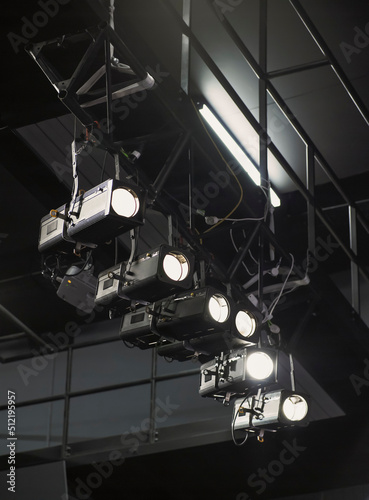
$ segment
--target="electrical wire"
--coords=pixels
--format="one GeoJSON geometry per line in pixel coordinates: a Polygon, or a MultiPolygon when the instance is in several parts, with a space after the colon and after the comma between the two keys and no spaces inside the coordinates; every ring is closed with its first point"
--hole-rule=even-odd
{"type": "Polygon", "coordinates": [[[210,134],[194,102],[191,99],[191,102],[194,108],[202,126],[215,148],[218,153],[228,169],[235,179],[240,189],[240,197],[237,203],[231,211],[217,223],[205,231],[204,230],[204,234],[209,232],[222,223],[231,215],[234,213],[241,203],[243,198],[243,189],[241,184],[236,175],[224,157],[213,139],[210,134]]]}
{"type": "Polygon", "coordinates": [[[65,273],[65,276],[69,276],[73,277],[77,276],[83,272],[86,268],[90,261],[92,257],[92,250],[90,250],[87,255],[87,257],[82,267],[77,273],[73,273],[71,274],[65,273]]]}
{"type": "Polygon", "coordinates": [[[105,174],[106,161],[108,152],[106,149],[104,156],[102,168],[100,182],[101,183],[103,182],[104,172],[105,174]]]}
{"type": "MultiPolygon", "coordinates": [[[[294,257],[290,252],[291,260],[291,266],[284,282],[281,288],[279,295],[273,301],[268,310],[268,312],[263,321],[263,323],[267,321],[272,318],[272,314],[274,310],[281,298],[285,287],[292,272],[294,265],[294,257]]],[[[285,293],[291,293],[289,292],[291,291],[287,292],[285,293]]],[[[294,290],[295,286],[292,290],[294,290]]]]}
{"type": "MultiPolygon", "coordinates": [[[[246,442],[248,440],[249,434],[249,430],[246,430],[246,435],[242,442],[237,442],[234,434],[235,428],[234,430],[236,420],[240,409],[244,403],[248,398],[250,394],[249,392],[249,394],[245,396],[245,397],[239,406],[238,410],[236,411],[232,421],[231,430],[231,434],[233,442],[236,446],[243,446],[246,442]]],[[[250,414],[249,423],[251,422],[251,412],[250,414]]]]}
{"type": "Polygon", "coordinates": [[[242,218],[238,219],[228,218],[226,219],[233,222],[242,221],[256,221],[265,220],[265,216],[258,218],[242,218]]]}

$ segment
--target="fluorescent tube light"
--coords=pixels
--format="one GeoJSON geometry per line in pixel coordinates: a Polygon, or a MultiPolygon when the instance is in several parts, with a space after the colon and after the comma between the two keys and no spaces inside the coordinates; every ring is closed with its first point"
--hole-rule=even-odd
{"type": "MultiPolygon", "coordinates": [[[[206,121],[222,141],[243,168],[251,178],[257,186],[261,185],[260,173],[238,144],[232,137],[207,106],[205,104],[199,111],[201,115],[206,121]]],[[[274,190],[270,189],[271,204],[275,207],[280,206],[280,200],[274,190]]]]}

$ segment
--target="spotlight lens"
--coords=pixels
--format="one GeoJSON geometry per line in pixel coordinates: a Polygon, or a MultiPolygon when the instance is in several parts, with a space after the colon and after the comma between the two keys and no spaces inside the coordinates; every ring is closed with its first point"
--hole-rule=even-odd
{"type": "Polygon", "coordinates": [[[264,352],[252,352],[247,358],[246,363],[246,367],[247,371],[251,378],[258,380],[262,380],[268,378],[272,373],[274,368],[274,364],[272,359],[269,355],[264,352]]]}
{"type": "Polygon", "coordinates": [[[283,413],[288,420],[293,421],[299,421],[303,420],[306,416],[308,411],[308,405],[306,399],[299,395],[290,395],[284,402],[282,408],[283,413]]]}
{"type": "Polygon", "coordinates": [[[189,272],[189,264],[185,256],[180,253],[172,252],[167,254],[166,254],[163,260],[163,267],[164,271],[169,278],[174,281],[182,281],[188,276],[189,272]]]}
{"type": "Polygon", "coordinates": [[[209,312],[212,318],[216,321],[220,323],[224,323],[228,319],[229,315],[229,311],[230,309],[229,304],[227,300],[223,295],[219,294],[215,294],[210,297],[209,303],[209,312]]]}
{"type": "Polygon", "coordinates": [[[237,313],[235,321],[236,327],[240,335],[247,338],[251,336],[255,332],[256,328],[256,323],[255,319],[246,311],[242,310],[237,313]]]}
{"type": "Polygon", "coordinates": [[[118,188],[113,191],[111,204],[113,209],[118,215],[123,216],[127,218],[134,217],[137,213],[139,209],[140,205],[139,200],[136,194],[131,190],[124,188],[118,188]]]}

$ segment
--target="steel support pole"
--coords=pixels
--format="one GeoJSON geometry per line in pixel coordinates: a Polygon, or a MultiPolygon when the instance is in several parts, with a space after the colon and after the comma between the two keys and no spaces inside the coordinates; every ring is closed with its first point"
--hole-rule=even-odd
{"type": "MultiPolygon", "coordinates": [[[[355,262],[351,261],[351,303],[354,310],[360,315],[360,288],[359,271],[358,266],[355,262]]],[[[350,205],[348,209],[349,221],[349,228],[350,244],[350,248],[355,255],[357,255],[358,248],[357,247],[357,229],[356,208],[350,205]]]]}
{"type": "MultiPolygon", "coordinates": [[[[265,76],[267,71],[267,0],[259,0],[259,58],[262,74],[259,79],[259,123],[260,127],[259,136],[259,154],[260,178],[260,184],[267,198],[267,204],[269,209],[270,199],[270,190],[268,170],[268,155],[267,132],[267,85],[265,76]]],[[[258,274],[259,279],[258,286],[258,297],[260,311],[263,307],[264,257],[264,243],[265,237],[263,232],[260,232],[259,239],[258,274]]]]}
{"type": "Polygon", "coordinates": [[[113,141],[113,137],[112,130],[113,132],[112,113],[112,86],[111,63],[111,48],[110,41],[108,33],[106,39],[104,43],[105,45],[105,57],[106,79],[106,104],[107,126],[107,134],[110,141],[113,141]]]}
{"type": "Polygon", "coordinates": [[[155,347],[152,351],[152,356],[151,379],[151,390],[150,413],[150,428],[149,441],[152,445],[156,440],[156,414],[155,416],[156,408],[156,386],[157,364],[157,350],[155,347]]]}
{"type": "Polygon", "coordinates": [[[306,149],[306,175],[307,189],[311,196],[311,198],[307,201],[308,235],[308,249],[310,256],[315,255],[316,241],[315,213],[315,162],[314,151],[312,146],[308,145],[306,149]]]}
{"type": "Polygon", "coordinates": [[[268,79],[272,79],[276,78],[290,75],[305,71],[306,71],[331,65],[327,59],[323,59],[318,61],[297,65],[283,69],[277,70],[272,71],[267,74],[268,79]]]}
{"type": "Polygon", "coordinates": [[[64,402],[63,427],[61,458],[65,459],[69,456],[68,445],[69,417],[70,415],[70,399],[71,387],[72,369],[73,355],[73,351],[71,347],[69,347],[67,353],[67,367],[65,387],[64,402]]]}
{"type": "Polygon", "coordinates": [[[40,345],[44,347],[50,352],[54,352],[53,347],[46,342],[34,332],[26,325],[6,308],[0,303],[0,314],[7,318],[15,324],[26,334],[34,341],[40,345]]]}
{"type": "MultiPolygon", "coordinates": [[[[190,68],[190,41],[188,36],[183,33],[182,36],[182,42],[181,65],[181,88],[187,95],[189,92],[190,68]]],[[[183,20],[190,28],[191,20],[191,0],[183,0],[182,14],[183,20]]]]}

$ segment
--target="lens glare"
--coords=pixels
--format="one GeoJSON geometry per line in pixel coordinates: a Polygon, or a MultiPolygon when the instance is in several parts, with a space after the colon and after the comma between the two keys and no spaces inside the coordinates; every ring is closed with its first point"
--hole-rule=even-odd
{"type": "Polygon", "coordinates": [[[306,416],[308,411],[308,405],[306,399],[299,395],[292,395],[285,399],[282,407],[282,411],[286,418],[291,421],[299,421],[303,420],[306,416]]]}
{"type": "Polygon", "coordinates": [[[171,280],[176,281],[182,281],[188,276],[189,272],[189,264],[185,256],[180,253],[172,252],[167,254],[166,254],[163,260],[163,269],[166,274],[171,280]]]}
{"type": "Polygon", "coordinates": [[[254,379],[259,380],[267,379],[272,373],[274,368],[274,364],[272,359],[269,355],[264,352],[254,352],[247,356],[246,364],[246,368],[248,373],[250,377],[254,379]]]}
{"type": "Polygon", "coordinates": [[[213,294],[209,300],[209,312],[211,316],[216,322],[223,323],[227,320],[229,316],[229,312],[230,308],[227,299],[223,295],[219,294],[213,294]]]}
{"type": "Polygon", "coordinates": [[[112,199],[111,204],[113,209],[118,215],[123,216],[127,218],[134,217],[137,213],[139,209],[140,205],[139,200],[136,194],[131,190],[122,187],[114,190],[112,194],[112,199]]]}
{"type": "Polygon", "coordinates": [[[235,321],[236,328],[240,335],[247,338],[253,335],[256,329],[256,320],[246,311],[242,310],[237,313],[235,321]]]}

